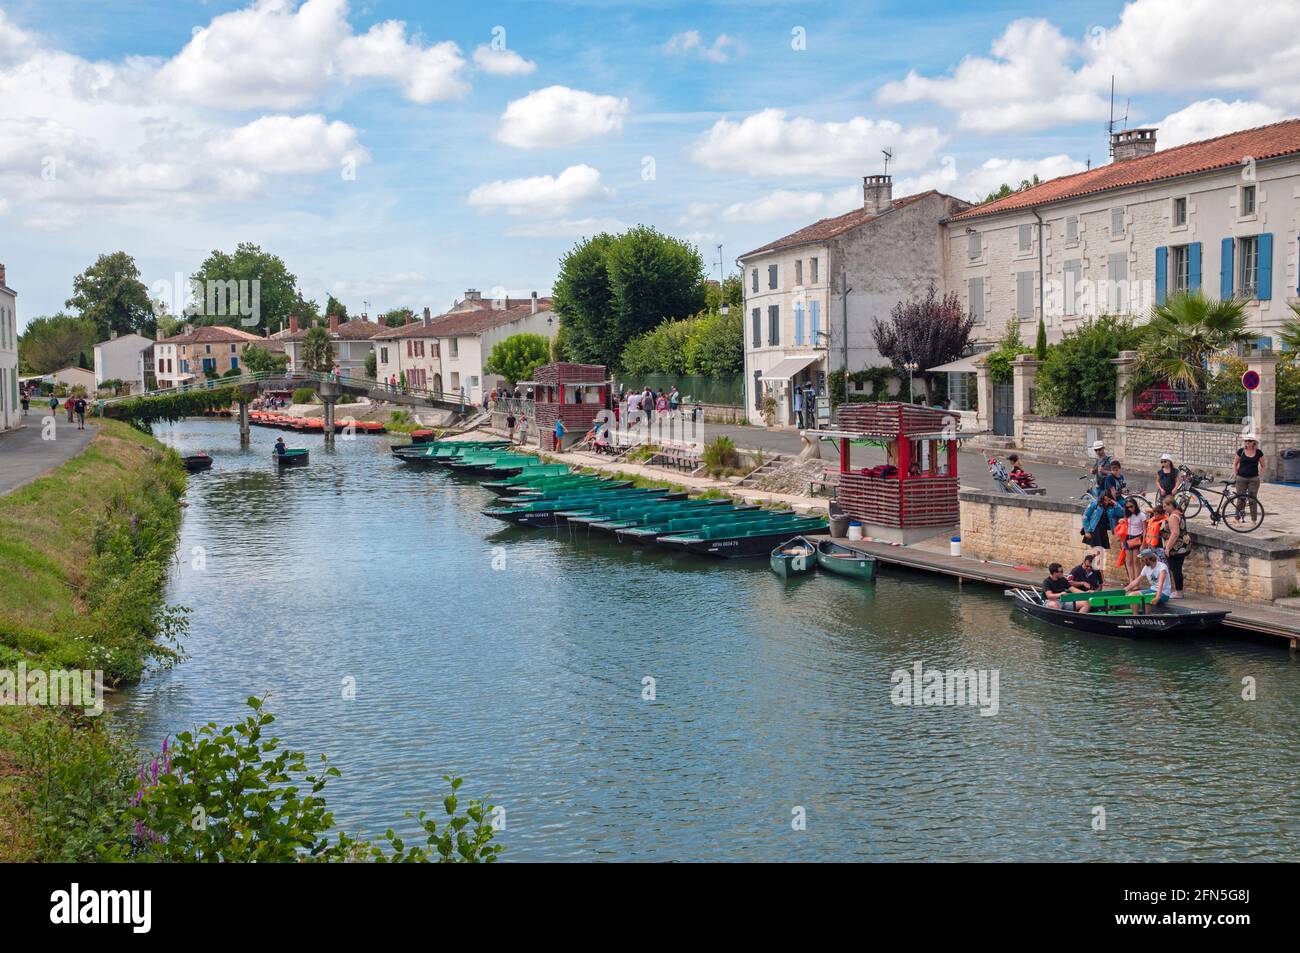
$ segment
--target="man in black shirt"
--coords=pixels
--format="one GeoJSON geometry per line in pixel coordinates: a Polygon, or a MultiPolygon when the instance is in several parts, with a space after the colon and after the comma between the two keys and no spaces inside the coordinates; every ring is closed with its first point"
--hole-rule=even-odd
{"type": "Polygon", "coordinates": [[[1059,600],[1062,594],[1069,592],[1086,592],[1086,589],[1073,584],[1065,575],[1061,563],[1055,562],[1048,566],[1049,576],[1043,581],[1044,600],[1048,607],[1056,609],[1068,609],[1083,612],[1087,612],[1090,608],[1087,602],[1077,602],[1067,603],[1064,607],[1059,600]]]}
{"type": "Polygon", "coordinates": [[[1068,575],[1069,580],[1074,586],[1079,587],[1087,591],[1100,591],[1103,587],[1103,578],[1101,572],[1094,568],[1094,555],[1090,552],[1085,554],[1080,564],[1073,568],[1068,575]]]}

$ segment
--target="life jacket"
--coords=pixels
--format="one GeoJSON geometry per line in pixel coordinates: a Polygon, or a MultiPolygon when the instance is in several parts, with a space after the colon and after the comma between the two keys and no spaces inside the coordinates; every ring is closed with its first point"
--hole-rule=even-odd
{"type": "Polygon", "coordinates": [[[1154,549],[1161,548],[1163,544],[1163,531],[1167,517],[1157,517],[1153,516],[1147,520],[1144,531],[1143,540],[1144,547],[1154,549]]]}

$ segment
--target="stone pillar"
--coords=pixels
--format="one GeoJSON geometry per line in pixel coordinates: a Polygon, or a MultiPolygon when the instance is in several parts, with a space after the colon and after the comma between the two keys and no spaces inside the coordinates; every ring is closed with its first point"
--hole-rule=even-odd
{"type": "Polygon", "coordinates": [[[1127,456],[1126,441],[1128,426],[1134,419],[1135,396],[1132,389],[1132,384],[1137,357],[1137,352],[1132,350],[1122,351],[1111,363],[1115,366],[1116,382],[1115,409],[1115,435],[1110,452],[1122,459],[1127,456]]]}
{"type": "Polygon", "coordinates": [[[250,427],[248,413],[248,401],[241,398],[238,402],[239,426],[240,443],[242,447],[248,447],[250,440],[250,427]]]}
{"type": "Polygon", "coordinates": [[[977,429],[981,431],[992,431],[992,409],[993,392],[991,374],[987,364],[987,354],[976,357],[975,361],[977,380],[977,429]]]}
{"type": "Polygon", "coordinates": [[[335,407],[343,392],[341,387],[336,381],[322,381],[319,385],[319,395],[325,406],[323,435],[326,447],[333,447],[335,440],[334,428],[335,420],[335,407]]]}
{"type": "Polygon", "coordinates": [[[1243,422],[1243,429],[1252,428],[1259,438],[1259,448],[1264,453],[1267,467],[1266,478],[1275,480],[1279,478],[1280,468],[1279,449],[1276,426],[1276,371],[1278,359],[1270,349],[1252,350],[1247,359],[1247,368],[1259,374],[1260,383],[1257,389],[1248,394],[1248,414],[1251,420],[1243,422]]]}
{"type": "Polygon", "coordinates": [[[1014,435],[1017,446],[1024,447],[1024,418],[1031,413],[1031,394],[1035,384],[1037,372],[1042,362],[1035,357],[1028,354],[1020,354],[1013,360],[1014,435]]]}

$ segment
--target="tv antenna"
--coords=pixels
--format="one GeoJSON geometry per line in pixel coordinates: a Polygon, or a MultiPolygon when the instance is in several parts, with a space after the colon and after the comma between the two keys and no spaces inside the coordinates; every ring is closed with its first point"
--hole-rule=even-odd
{"type": "Polygon", "coordinates": [[[888,165],[893,156],[892,147],[881,149],[884,159],[884,174],[888,176],[888,165]]]}
{"type": "Polygon", "coordinates": [[[1124,129],[1127,129],[1131,100],[1126,99],[1124,115],[1120,121],[1115,118],[1115,79],[1113,74],[1111,80],[1110,104],[1109,119],[1107,125],[1107,133],[1109,154],[1113,159],[1113,136],[1117,122],[1122,124],[1124,129]]]}

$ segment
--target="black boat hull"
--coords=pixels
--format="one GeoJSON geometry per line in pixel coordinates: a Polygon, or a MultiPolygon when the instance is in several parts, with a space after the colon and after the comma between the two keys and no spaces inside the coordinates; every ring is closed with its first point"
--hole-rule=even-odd
{"type": "Polygon", "coordinates": [[[1156,611],[1142,615],[1106,615],[1059,609],[1018,600],[1014,609],[1026,615],[1063,628],[1097,634],[1143,639],[1186,635],[1213,629],[1222,623],[1229,612],[1156,611]]]}

